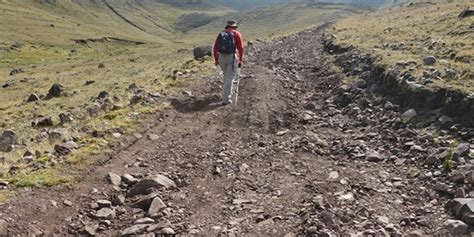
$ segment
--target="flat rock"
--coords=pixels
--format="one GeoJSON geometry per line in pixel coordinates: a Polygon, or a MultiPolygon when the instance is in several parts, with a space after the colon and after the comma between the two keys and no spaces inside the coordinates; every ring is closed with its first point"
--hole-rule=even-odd
{"type": "Polygon", "coordinates": [[[469,228],[467,224],[459,220],[447,220],[444,224],[445,228],[452,234],[454,235],[458,235],[467,234],[469,228]]]}
{"type": "Polygon", "coordinates": [[[69,141],[64,143],[55,145],[54,148],[55,152],[63,156],[71,154],[75,148],[76,149],[79,148],[79,145],[73,141],[69,141]]]}
{"type": "Polygon", "coordinates": [[[133,206],[141,209],[146,211],[147,210],[149,209],[153,201],[159,194],[156,192],[152,192],[152,193],[145,195],[141,197],[133,203],[133,206]]]}
{"type": "Polygon", "coordinates": [[[116,186],[120,186],[122,179],[119,175],[112,172],[109,172],[107,176],[107,180],[113,185],[116,186]]]}
{"type": "Polygon", "coordinates": [[[433,56],[427,56],[423,58],[423,63],[426,65],[430,65],[428,66],[434,65],[437,61],[437,59],[433,56]]]}
{"type": "Polygon", "coordinates": [[[135,225],[148,224],[154,224],[155,222],[156,221],[150,218],[146,217],[147,218],[142,218],[135,221],[134,223],[135,225]]]}
{"type": "Polygon", "coordinates": [[[99,208],[108,208],[112,207],[112,202],[108,200],[98,200],[96,203],[99,208]]]}
{"type": "Polygon", "coordinates": [[[138,183],[139,180],[133,177],[133,176],[129,174],[125,174],[121,176],[122,180],[125,184],[126,184],[130,186],[130,185],[134,185],[134,184],[138,183]]]}
{"type": "Polygon", "coordinates": [[[375,151],[367,153],[366,157],[367,161],[373,162],[377,162],[384,161],[386,158],[387,157],[382,154],[378,152],[375,151]]]}
{"type": "Polygon", "coordinates": [[[1,219],[3,220],[0,220],[0,236],[8,236],[9,233],[8,228],[8,224],[5,220],[1,219]]]}
{"type": "Polygon", "coordinates": [[[404,123],[410,122],[413,118],[417,116],[417,114],[416,110],[412,109],[410,109],[408,110],[402,114],[401,113],[401,118],[404,123]]]}
{"type": "Polygon", "coordinates": [[[144,234],[147,230],[150,225],[148,224],[138,224],[140,225],[135,225],[128,228],[124,229],[121,233],[122,236],[126,236],[137,235],[144,234]]]}
{"type": "Polygon", "coordinates": [[[144,194],[150,189],[153,188],[175,188],[176,186],[175,182],[167,177],[163,175],[158,174],[153,176],[147,177],[143,179],[136,184],[131,188],[127,194],[128,197],[132,197],[137,195],[144,194]]]}
{"type": "Polygon", "coordinates": [[[115,210],[110,208],[101,208],[96,212],[94,216],[99,219],[103,220],[107,220],[115,218],[116,214],[115,210]]]}
{"type": "Polygon", "coordinates": [[[148,139],[152,141],[158,140],[160,137],[156,134],[148,134],[148,139]]]}
{"type": "Polygon", "coordinates": [[[166,206],[162,200],[158,197],[155,197],[151,203],[150,208],[149,206],[148,212],[147,212],[149,216],[152,216],[159,213],[166,208],[166,206]]]}

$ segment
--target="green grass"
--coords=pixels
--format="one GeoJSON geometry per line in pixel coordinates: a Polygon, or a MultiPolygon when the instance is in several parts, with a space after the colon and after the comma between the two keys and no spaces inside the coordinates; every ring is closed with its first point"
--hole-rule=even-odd
{"type": "Polygon", "coordinates": [[[459,13],[467,6],[472,5],[469,0],[460,0],[458,1],[440,1],[436,4],[426,4],[404,5],[383,10],[372,13],[350,17],[338,22],[331,33],[336,36],[335,43],[344,46],[353,46],[367,53],[378,56],[378,63],[393,68],[397,62],[403,60],[407,61],[412,60],[418,62],[418,66],[413,68],[411,74],[417,78],[421,78],[424,71],[428,70],[430,66],[424,66],[422,62],[423,57],[433,55],[438,59],[438,63],[434,66],[443,73],[449,68],[457,70],[457,77],[453,79],[442,77],[442,80],[437,80],[429,86],[432,88],[449,87],[468,92],[474,92],[474,80],[472,76],[472,63],[474,52],[473,34],[471,29],[474,22],[474,18],[470,17],[462,19],[458,18],[459,13]],[[468,58],[471,63],[465,62],[456,58],[468,58]],[[391,46],[404,44],[397,49],[391,46]],[[451,59],[451,53],[456,53],[455,57],[451,59]]]}
{"type": "Polygon", "coordinates": [[[47,170],[42,170],[19,174],[10,179],[10,182],[14,185],[18,187],[37,187],[44,186],[49,187],[61,184],[68,183],[74,180],[73,176],[64,175],[56,169],[45,169],[47,170]]]}

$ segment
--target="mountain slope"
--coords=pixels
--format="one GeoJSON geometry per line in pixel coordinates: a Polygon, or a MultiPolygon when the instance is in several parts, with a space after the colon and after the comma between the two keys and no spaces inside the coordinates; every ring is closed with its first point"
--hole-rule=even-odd
{"type": "Polygon", "coordinates": [[[299,3],[297,4],[282,4],[254,9],[249,11],[233,14],[218,19],[209,24],[203,26],[190,31],[190,34],[195,37],[207,37],[211,35],[212,39],[206,38],[209,40],[213,40],[214,35],[225,27],[226,20],[230,18],[235,19],[240,22],[239,30],[242,31],[247,39],[268,38],[268,37],[285,35],[316,27],[324,23],[338,19],[345,16],[361,13],[367,11],[365,9],[347,5],[322,3],[299,3]]]}
{"type": "Polygon", "coordinates": [[[114,37],[150,42],[159,42],[163,43],[172,40],[180,33],[176,26],[179,16],[191,12],[198,12],[209,15],[226,14],[231,10],[225,8],[208,4],[188,4],[172,1],[137,0],[130,1],[122,0],[102,0],[98,1],[86,0],[68,0],[46,1],[29,0],[25,1],[0,1],[0,31],[3,32],[0,41],[9,42],[19,42],[59,44],[69,44],[72,39],[114,37]]]}

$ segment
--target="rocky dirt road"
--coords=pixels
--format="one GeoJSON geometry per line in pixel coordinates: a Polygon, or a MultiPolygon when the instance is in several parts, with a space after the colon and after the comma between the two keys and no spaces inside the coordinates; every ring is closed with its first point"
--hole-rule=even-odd
{"type": "MultiPolygon", "coordinates": [[[[192,94],[186,93],[170,100],[172,108],[157,115],[156,124],[147,126],[142,132],[123,141],[123,146],[115,155],[86,174],[80,182],[70,187],[57,187],[52,190],[34,190],[23,193],[2,208],[3,226],[7,226],[11,234],[25,233],[111,235],[169,234],[234,235],[240,234],[337,236],[344,235],[391,236],[433,234],[446,234],[445,221],[450,218],[443,205],[452,197],[470,196],[470,179],[460,172],[452,174],[443,171],[439,155],[452,146],[450,133],[418,128],[401,120],[409,120],[404,108],[400,108],[378,96],[369,94],[360,80],[349,86],[343,85],[344,74],[334,72],[323,49],[320,28],[293,36],[271,44],[257,44],[249,51],[248,60],[241,74],[239,105],[222,107],[219,103],[221,80],[216,76],[196,83],[188,89],[192,94]]],[[[454,148],[454,155],[465,163],[458,162],[458,169],[467,171],[470,163],[464,151],[457,151],[461,143],[454,148]]]]}

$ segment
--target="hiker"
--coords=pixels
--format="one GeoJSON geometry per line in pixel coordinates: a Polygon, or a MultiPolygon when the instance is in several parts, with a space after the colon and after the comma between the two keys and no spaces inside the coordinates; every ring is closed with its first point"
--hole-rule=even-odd
{"type": "Polygon", "coordinates": [[[242,68],[244,50],[244,46],[243,39],[241,33],[236,30],[238,27],[237,22],[232,20],[228,21],[224,31],[220,32],[214,44],[213,50],[215,61],[215,66],[219,65],[224,73],[224,80],[223,103],[224,105],[231,104],[232,100],[231,101],[233,83],[236,77],[237,66],[238,68],[242,68]],[[238,59],[236,59],[236,51],[238,51],[238,59]]]}

